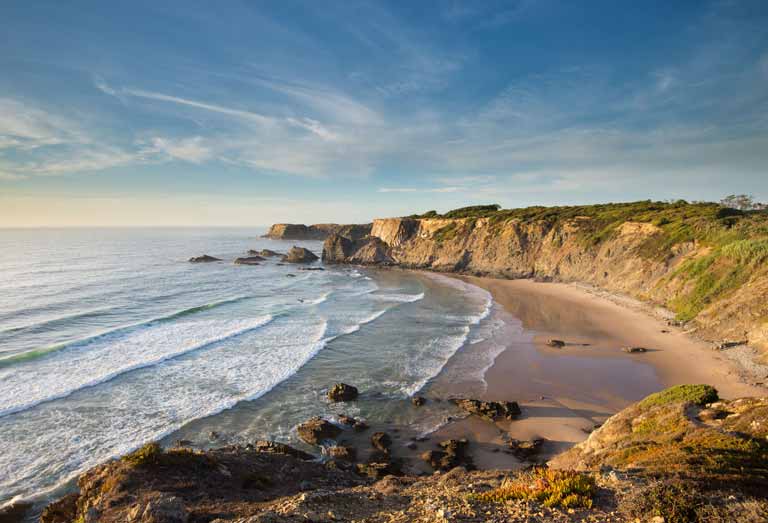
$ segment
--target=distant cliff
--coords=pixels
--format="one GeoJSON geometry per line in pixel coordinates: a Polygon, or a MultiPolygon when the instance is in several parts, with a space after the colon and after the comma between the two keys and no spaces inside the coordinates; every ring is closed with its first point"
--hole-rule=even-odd
{"type": "Polygon", "coordinates": [[[350,225],[330,224],[314,224],[309,226],[302,224],[274,224],[263,237],[272,239],[297,240],[325,240],[330,234],[338,234],[344,237],[355,240],[369,235],[371,231],[371,224],[354,224],[350,225]]]}
{"type": "Polygon", "coordinates": [[[327,263],[383,264],[509,278],[535,278],[588,283],[607,290],[619,292],[670,308],[683,321],[691,322],[701,336],[714,341],[747,341],[752,345],[768,351],[768,215],[764,212],[744,212],[709,204],[636,202],[623,204],[552,208],[539,207],[508,210],[484,207],[462,209],[440,216],[433,212],[423,216],[374,220],[371,235],[375,240],[342,243],[333,235],[326,240],[323,256],[327,263]]]}

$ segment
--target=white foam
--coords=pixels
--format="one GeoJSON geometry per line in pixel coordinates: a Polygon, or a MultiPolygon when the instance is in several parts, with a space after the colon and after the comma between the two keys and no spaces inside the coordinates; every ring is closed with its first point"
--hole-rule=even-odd
{"type": "Polygon", "coordinates": [[[272,320],[273,316],[267,315],[243,320],[221,320],[187,321],[150,325],[143,329],[126,333],[120,332],[113,336],[103,336],[88,344],[88,351],[61,351],[44,358],[0,369],[0,416],[4,416],[30,408],[43,402],[65,397],[77,390],[109,381],[122,374],[141,368],[145,368],[261,327],[272,320]]]}
{"type": "Polygon", "coordinates": [[[402,303],[413,303],[424,299],[425,295],[423,292],[418,294],[399,294],[395,293],[385,294],[372,294],[371,296],[375,299],[383,301],[388,301],[402,303]]]}
{"type": "Polygon", "coordinates": [[[282,317],[266,325],[257,333],[212,346],[184,358],[169,360],[150,369],[138,370],[122,379],[72,395],[65,399],[45,404],[0,420],[0,492],[11,495],[49,490],[103,461],[129,452],[146,442],[164,437],[191,420],[215,414],[233,406],[240,401],[258,398],[295,373],[327,344],[327,323],[307,316],[295,319],[282,317]]]}

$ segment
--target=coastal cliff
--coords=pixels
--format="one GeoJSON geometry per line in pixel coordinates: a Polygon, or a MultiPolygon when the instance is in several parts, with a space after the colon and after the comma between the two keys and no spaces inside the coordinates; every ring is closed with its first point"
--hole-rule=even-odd
{"type": "Polygon", "coordinates": [[[353,224],[349,225],[331,224],[314,224],[309,226],[302,224],[286,224],[273,224],[268,231],[263,237],[272,239],[283,240],[323,240],[332,234],[338,234],[344,237],[355,240],[369,235],[371,231],[371,224],[353,224]]]}
{"type": "Polygon", "coordinates": [[[528,278],[587,283],[608,291],[617,292],[670,309],[701,337],[719,343],[747,343],[764,351],[768,349],[768,215],[764,212],[743,212],[713,204],[636,202],[632,203],[573,207],[501,210],[494,206],[460,209],[439,217],[433,212],[420,216],[374,220],[370,236],[383,244],[371,249],[364,239],[345,251],[337,247],[338,239],[331,235],[326,242],[323,259],[329,263],[387,264],[403,267],[507,278],[528,278]],[[366,250],[376,253],[376,257],[366,257],[366,250]]]}

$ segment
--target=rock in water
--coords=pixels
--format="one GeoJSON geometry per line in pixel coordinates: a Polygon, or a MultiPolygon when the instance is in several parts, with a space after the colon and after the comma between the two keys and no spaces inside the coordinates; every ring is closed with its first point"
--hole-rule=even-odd
{"type": "Polygon", "coordinates": [[[521,414],[521,410],[517,402],[499,401],[484,401],[472,399],[454,399],[453,402],[460,408],[468,413],[477,415],[493,421],[500,419],[514,420],[521,414]]]}
{"type": "Polygon", "coordinates": [[[392,441],[389,435],[383,432],[376,432],[371,435],[371,443],[373,447],[387,454],[392,444],[392,441]]]}
{"type": "Polygon", "coordinates": [[[263,249],[259,251],[257,251],[252,249],[248,251],[249,256],[250,255],[254,255],[261,256],[266,258],[269,257],[282,256],[282,253],[279,253],[275,251],[268,249],[263,249]]]}
{"type": "Polygon", "coordinates": [[[342,383],[337,383],[329,389],[327,395],[328,399],[335,402],[350,401],[356,399],[358,395],[358,390],[356,387],[342,383]]]}
{"type": "Polygon", "coordinates": [[[210,256],[206,254],[197,257],[193,257],[188,260],[191,263],[206,263],[213,262],[222,261],[221,259],[210,256]]]}
{"type": "Polygon", "coordinates": [[[332,439],[339,435],[342,431],[339,427],[319,417],[314,417],[309,420],[299,425],[297,429],[299,437],[305,442],[311,445],[320,445],[322,441],[332,439]]]}
{"type": "Polygon", "coordinates": [[[283,256],[282,261],[293,263],[308,263],[316,261],[320,258],[309,250],[303,247],[293,246],[285,256],[283,256]]]}
{"type": "Polygon", "coordinates": [[[251,256],[247,257],[239,257],[234,260],[234,264],[243,265],[259,265],[259,262],[264,261],[264,258],[260,256],[251,256]]]}
{"type": "Polygon", "coordinates": [[[363,431],[369,428],[369,427],[365,421],[356,419],[353,417],[342,414],[338,416],[339,423],[351,427],[357,432],[363,431]]]}
{"type": "Polygon", "coordinates": [[[423,405],[426,403],[426,399],[424,397],[420,396],[415,396],[411,398],[411,402],[413,405],[418,407],[423,405]]]}

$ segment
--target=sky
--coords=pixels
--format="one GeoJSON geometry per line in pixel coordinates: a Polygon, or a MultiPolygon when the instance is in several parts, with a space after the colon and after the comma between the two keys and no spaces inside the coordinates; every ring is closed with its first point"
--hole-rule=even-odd
{"type": "Polygon", "coordinates": [[[276,222],[362,222],[381,217],[495,202],[505,207],[578,204],[649,199],[717,200],[731,193],[747,193],[768,201],[768,3],[763,0],[590,1],[544,0],[470,1],[195,1],[6,1],[0,2],[0,227],[79,226],[261,226],[276,222]]]}

